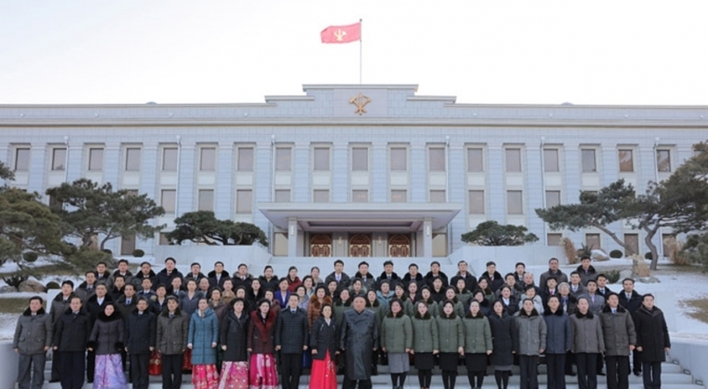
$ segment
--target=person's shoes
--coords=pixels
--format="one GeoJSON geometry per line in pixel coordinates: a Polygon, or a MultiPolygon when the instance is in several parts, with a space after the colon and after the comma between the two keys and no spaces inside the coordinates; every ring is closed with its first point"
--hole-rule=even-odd
{"type": "Polygon", "coordinates": [[[641,375],[641,371],[634,371],[633,374],[638,377],[642,376],[641,375]]]}

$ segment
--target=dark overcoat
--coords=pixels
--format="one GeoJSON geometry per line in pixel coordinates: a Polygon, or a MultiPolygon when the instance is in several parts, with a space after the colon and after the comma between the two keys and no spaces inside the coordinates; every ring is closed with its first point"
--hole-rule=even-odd
{"type": "Polygon", "coordinates": [[[340,344],[340,348],[346,351],[346,368],[345,375],[347,379],[354,380],[367,380],[371,378],[372,354],[372,350],[378,342],[378,332],[375,315],[372,311],[365,309],[361,312],[351,309],[343,313],[341,325],[340,344]]]}
{"type": "Polygon", "coordinates": [[[514,360],[512,352],[517,350],[518,346],[518,333],[516,329],[515,318],[504,312],[501,317],[495,313],[488,316],[492,334],[493,351],[490,358],[491,365],[502,366],[509,366],[513,364],[514,360]]]}
{"type": "Polygon", "coordinates": [[[250,321],[250,315],[245,311],[238,317],[233,310],[229,310],[221,323],[220,332],[220,345],[224,345],[228,348],[224,351],[223,360],[228,362],[239,361],[247,361],[247,341],[248,329],[250,321]]]}
{"type": "Polygon", "coordinates": [[[664,362],[666,357],[664,348],[671,347],[670,339],[663,311],[655,306],[651,311],[642,306],[637,310],[633,316],[637,338],[636,348],[641,346],[642,350],[639,354],[642,361],[651,362],[664,362]]]}

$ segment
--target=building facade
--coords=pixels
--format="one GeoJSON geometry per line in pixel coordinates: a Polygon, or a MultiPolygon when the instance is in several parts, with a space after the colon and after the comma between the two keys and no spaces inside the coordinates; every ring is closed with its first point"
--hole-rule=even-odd
{"type": "MultiPolygon", "coordinates": [[[[154,223],[172,226],[177,215],[196,210],[213,210],[218,218],[255,223],[268,234],[273,257],[445,257],[464,245],[459,236],[486,220],[525,226],[540,238],[536,245],[558,245],[562,236],[610,251],[620,246],[593,228],[581,232],[551,231],[533,210],[578,201],[579,191],[596,191],[621,177],[643,192],[648,182],[666,178],[686,159],[692,156],[692,145],[707,138],[708,107],[676,106],[604,106],[457,104],[452,96],[416,96],[417,85],[304,85],[304,96],[266,96],[265,103],[231,104],[53,105],[0,105],[0,159],[16,172],[13,185],[44,194],[45,189],[83,177],[149,195],[165,208],[167,215],[154,223]]],[[[143,241],[128,236],[108,244],[113,253],[128,255],[137,247],[151,254],[156,246],[167,243],[162,235],[143,241]]],[[[646,252],[642,233],[621,222],[609,227],[637,251],[646,252]]]]}

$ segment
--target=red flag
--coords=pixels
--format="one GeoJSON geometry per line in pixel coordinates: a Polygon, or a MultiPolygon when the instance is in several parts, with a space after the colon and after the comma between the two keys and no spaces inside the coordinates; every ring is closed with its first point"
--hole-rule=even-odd
{"type": "Polygon", "coordinates": [[[361,40],[361,22],[353,24],[342,26],[330,26],[324,29],[321,33],[321,37],[322,43],[331,43],[333,44],[348,43],[361,40]]]}

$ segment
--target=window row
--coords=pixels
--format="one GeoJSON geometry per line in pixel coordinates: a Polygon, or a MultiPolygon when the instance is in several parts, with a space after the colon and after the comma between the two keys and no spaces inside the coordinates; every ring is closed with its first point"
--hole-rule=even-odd
{"type": "MultiPolygon", "coordinates": [[[[427,170],[431,172],[446,172],[446,148],[442,146],[428,146],[427,151],[427,170]]],[[[389,151],[389,171],[408,171],[409,148],[405,146],[390,146],[389,151]]],[[[314,171],[332,171],[331,146],[316,146],[313,148],[312,167],[314,171]]],[[[370,171],[370,149],[366,146],[352,146],[351,151],[351,171],[370,171]]],[[[524,166],[521,147],[505,147],[504,152],[504,170],[511,173],[524,171],[524,166]]],[[[485,149],[481,147],[466,148],[467,172],[474,173],[485,172],[485,149]]],[[[584,173],[599,172],[598,149],[593,147],[580,148],[580,170],[584,173]]],[[[198,150],[198,170],[203,171],[215,171],[217,164],[217,147],[201,146],[198,150]]],[[[236,148],[236,171],[247,172],[254,172],[254,146],[236,148]]],[[[161,171],[178,171],[179,150],[176,145],[161,147],[161,171]]],[[[619,172],[633,172],[637,169],[635,160],[636,148],[618,148],[617,154],[619,172]]],[[[142,152],[141,147],[125,147],[122,165],[124,171],[140,171],[142,152]]],[[[560,148],[543,148],[543,171],[548,172],[561,172],[560,148]]],[[[275,147],[275,171],[291,171],[293,167],[292,154],[292,147],[275,147]]],[[[88,147],[87,171],[102,171],[104,167],[104,147],[88,147]]],[[[15,147],[14,152],[14,171],[29,171],[31,151],[29,147],[15,147]]],[[[656,148],[656,169],[660,172],[672,172],[672,148],[656,148]]],[[[62,171],[66,169],[67,151],[66,147],[53,147],[51,157],[51,171],[62,171]]]]}

